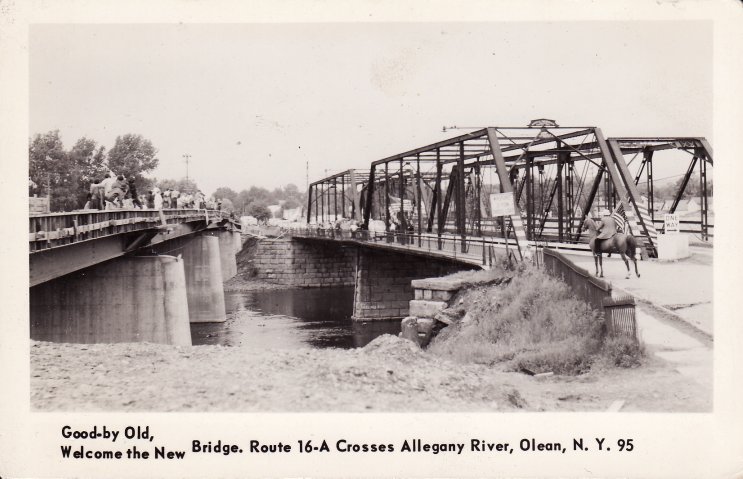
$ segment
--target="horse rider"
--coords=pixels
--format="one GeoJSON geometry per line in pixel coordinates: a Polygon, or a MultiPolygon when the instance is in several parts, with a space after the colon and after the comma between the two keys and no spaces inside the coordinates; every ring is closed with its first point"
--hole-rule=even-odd
{"type": "Polygon", "coordinates": [[[600,252],[600,245],[599,241],[606,240],[610,240],[613,236],[617,234],[616,224],[610,213],[609,209],[604,209],[601,214],[602,217],[598,225],[597,232],[599,233],[596,239],[596,250],[600,252]]]}

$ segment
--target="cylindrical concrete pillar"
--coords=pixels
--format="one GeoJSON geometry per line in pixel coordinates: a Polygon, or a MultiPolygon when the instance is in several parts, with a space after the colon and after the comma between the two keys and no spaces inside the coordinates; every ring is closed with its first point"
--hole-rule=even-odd
{"type": "Polygon", "coordinates": [[[242,235],[240,231],[233,231],[232,233],[234,238],[235,244],[235,254],[237,255],[242,249],[243,244],[242,243],[242,235]]]}
{"type": "Polygon", "coordinates": [[[171,256],[129,257],[117,259],[91,267],[39,285],[30,289],[31,339],[46,341],[78,343],[150,342],[177,345],[191,345],[184,262],[171,256]]]}
{"type": "Polygon", "coordinates": [[[185,244],[182,250],[184,261],[190,322],[226,322],[226,315],[220,254],[220,241],[218,237],[205,234],[196,236],[185,244]]]}

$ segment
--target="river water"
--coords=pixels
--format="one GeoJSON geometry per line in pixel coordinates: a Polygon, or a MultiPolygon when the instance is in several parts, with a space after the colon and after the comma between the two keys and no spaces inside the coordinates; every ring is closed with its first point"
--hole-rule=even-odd
{"type": "Polygon", "coordinates": [[[223,323],[191,323],[192,344],[197,345],[216,345],[246,347],[253,349],[263,349],[309,347],[322,348],[349,348],[362,347],[381,334],[398,334],[400,330],[400,321],[366,322],[356,322],[351,320],[353,305],[353,287],[338,287],[332,288],[267,290],[263,291],[225,292],[227,321],[223,323]]]}

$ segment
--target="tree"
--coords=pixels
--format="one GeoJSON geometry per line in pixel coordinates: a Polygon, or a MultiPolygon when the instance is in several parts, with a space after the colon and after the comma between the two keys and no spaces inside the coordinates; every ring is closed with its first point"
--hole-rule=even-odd
{"type": "Polygon", "coordinates": [[[106,163],[105,148],[102,146],[96,150],[97,143],[94,140],[83,137],[77,141],[68,153],[68,158],[71,170],[71,179],[74,184],[76,190],[75,195],[77,199],[76,204],[80,206],[84,205],[91,183],[99,182],[106,176],[108,169],[106,163]]]}
{"type": "MultiPolygon", "coordinates": [[[[690,177],[682,196],[683,199],[699,198],[702,194],[699,174],[695,172],[690,177]]],[[[674,198],[681,187],[684,179],[683,176],[677,180],[671,189],[670,193],[674,198]]],[[[713,194],[713,184],[709,175],[707,178],[707,194],[712,197],[713,194]]]]}
{"type": "Polygon", "coordinates": [[[220,187],[212,194],[216,198],[221,198],[222,200],[229,199],[231,203],[236,204],[238,195],[235,191],[228,187],[220,187]]]}
{"type": "Polygon", "coordinates": [[[169,188],[184,193],[192,194],[199,191],[197,183],[190,179],[181,178],[183,179],[177,180],[169,179],[155,180],[155,184],[163,191],[169,188]]]}
{"type": "Polygon", "coordinates": [[[38,134],[30,141],[29,148],[29,177],[36,183],[45,187],[48,181],[57,181],[56,175],[65,170],[67,155],[57,129],[44,134],[38,134]],[[51,175],[55,175],[54,179],[51,175]]]}
{"type": "Polygon", "coordinates": [[[143,174],[151,171],[157,167],[159,161],[156,157],[157,151],[149,140],[145,139],[142,135],[134,134],[126,134],[116,138],[114,146],[108,153],[108,166],[114,173],[123,175],[128,179],[133,179],[138,186],[142,184],[143,174]]]}
{"type": "Polygon", "coordinates": [[[248,192],[251,199],[252,197],[252,201],[258,201],[264,203],[265,205],[269,204],[272,199],[270,193],[267,189],[255,186],[251,186],[248,192]]]}
{"type": "Polygon", "coordinates": [[[222,200],[221,206],[221,210],[230,213],[234,213],[235,211],[235,207],[233,203],[230,199],[226,198],[222,200]]]}
{"type": "Polygon", "coordinates": [[[29,178],[39,186],[38,190],[40,194],[49,194],[51,199],[50,206],[50,211],[67,211],[80,207],[78,193],[80,172],[65,150],[58,129],[42,135],[38,134],[31,141],[29,147],[29,178]]]}
{"type": "Polygon", "coordinates": [[[245,212],[247,207],[253,200],[248,191],[243,188],[237,196],[235,204],[240,210],[241,214],[245,212]]]}
{"type": "Polygon", "coordinates": [[[297,186],[292,183],[290,183],[285,186],[283,190],[283,194],[285,198],[298,198],[300,195],[300,193],[297,186]]]}
{"type": "Polygon", "coordinates": [[[262,202],[257,201],[250,204],[247,210],[248,214],[256,218],[258,221],[263,222],[267,221],[272,215],[266,204],[262,202]]]}
{"type": "Polygon", "coordinates": [[[289,198],[285,200],[284,199],[284,204],[282,205],[282,209],[294,209],[301,206],[300,202],[296,199],[292,197],[289,198]]]}

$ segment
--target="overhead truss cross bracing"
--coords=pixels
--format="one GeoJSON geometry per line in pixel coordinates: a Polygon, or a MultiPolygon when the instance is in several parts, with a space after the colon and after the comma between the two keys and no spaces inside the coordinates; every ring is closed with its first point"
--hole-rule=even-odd
{"type": "Polygon", "coordinates": [[[514,240],[519,252],[535,241],[571,243],[586,241],[581,232],[585,218],[598,216],[601,209],[623,210],[631,233],[640,239],[645,253],[651,256],[657,256],[657,233],[653,194],[653,157],[657,151],[676,150],[683,152],[681,159],[690,162],[671,209],[676,209],[695,170],[699,169],[701,198],[700,227],[704,239],[709,235],[707,167],[713,165],[712,150],[706,139],[699,137],[605,137],[598,127],[537,126],[533,127],[486,127],[371,162],[369,169],[347,170],[310,183],[307,213],[307,223],[331,223],[346,219],[356,220],[360,228],[418,234],[491,237],[514,240]],[[491,212],[490,195],[512,193],[515,208],[509,216],[496,216],[491,212]],[[628,166],[627,157],[639,157],[639,171],[633,175],[628,166]]]}

